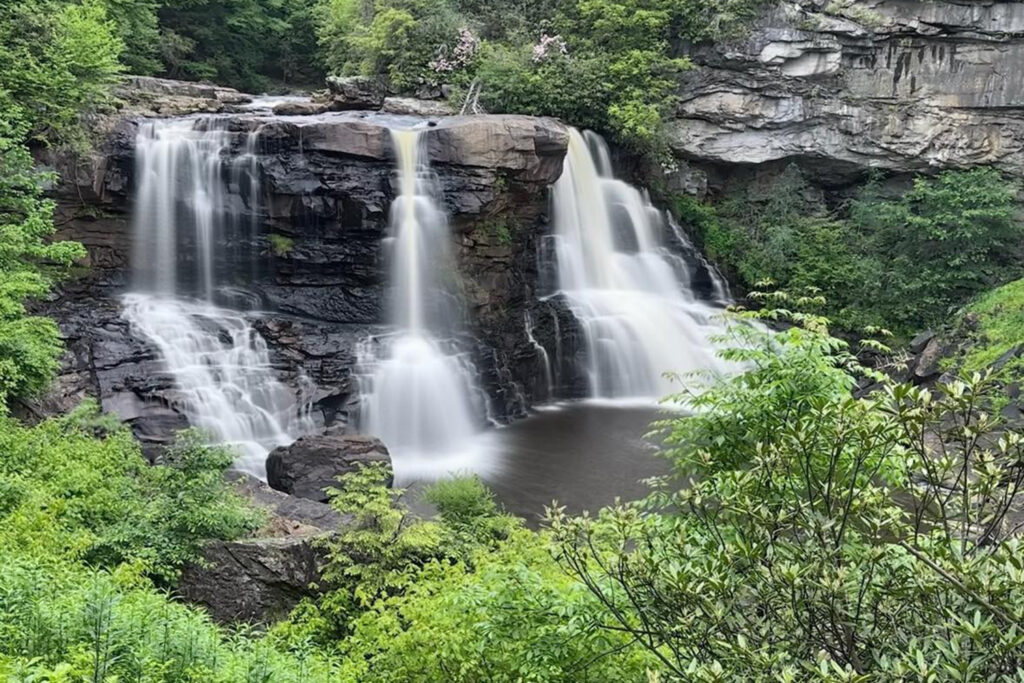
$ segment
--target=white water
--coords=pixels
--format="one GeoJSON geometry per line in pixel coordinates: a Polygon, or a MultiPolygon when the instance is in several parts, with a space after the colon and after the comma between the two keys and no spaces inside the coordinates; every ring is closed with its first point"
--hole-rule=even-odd
{"type": "Polygon", "coordinates": [[[719,311],[696,298],[690,288],[685,264],[665,247],[666,225],[662,216],[637,189],[612,177],[606,145],[598,136],[571,130],[569,147],[562,175],[554,187],[555,246],[560,291],[565,295],[585,337],[590,390],[593,398],[632,399],[657,399],[680,389],[663,374],[726,369],[723,361],[715,356],[709,337],[722,331],[714,317],[719,311]]]}
{"type": "MultiPolygon", "coordinates": [[[[257,133],[247,135],[241,156],[230,160],[231,133],[209,119],[184,119],[141,124],[136,143],[137,198],[133,218],[133,286],[136,292],[124,296],[124,316],[135,330],[153,342],[174,382],[177,394],[174,403],[184,412],[190,424],[207,432],[216,442],[234,446],[240,455],[235,466],[263,478],[266,454],[274,447],[292,442],[296,436],[312,428],[307,405],[274,376],[265,342],[240,314],[212,305],[218,290],[215,256],[235,232],[246,231],[251,240],[257,227],[258,186],[257,133]]],[[[248,261],[254,264],[257,254],[250,254],[248,261]]]]}
{"type": "Polygon", "coordinates": [[[447,249],[450,239],[445,215],[430,195],[430,174],[420,160],[420,134],[414,130],[392,130],[392,136],[398,160],[399,196],[393,201],[390,217],[391,281],[390,317],[397,333],[369,339],[359,349],[360,365],[366,373],[361,382],[360,431],[380,437],[391,452],[397,479],[404,481],[442,476],[456,470],[478,468],[477,455],[481,422],[475,400],[474,369],[450,338],[456,325],[446,277],[455,271],[447,249]]]}

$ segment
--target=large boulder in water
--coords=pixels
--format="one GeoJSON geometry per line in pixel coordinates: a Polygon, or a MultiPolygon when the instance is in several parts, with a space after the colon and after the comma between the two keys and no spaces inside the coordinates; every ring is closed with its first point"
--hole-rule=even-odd
{"type": "MultiPolygon", "coordinates": [[[[323,502],[327,501],[325,489],[338,486],[338,477],[368,464],[383,463],[390,467],[391,460],[387,449],[379,439],[371,436],[343,433],[337,429],[330,429],[322,434],[305,436],[288,446],[279,447],[270,453],[267,460],[267,480],[272,488],[293,495],[323,502]]],[[[388,485],[392,482],[389,476],[388,485]]]]}

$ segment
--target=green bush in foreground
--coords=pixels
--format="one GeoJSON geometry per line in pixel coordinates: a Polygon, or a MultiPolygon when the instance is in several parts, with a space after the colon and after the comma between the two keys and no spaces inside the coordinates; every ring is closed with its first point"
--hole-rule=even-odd
{"type": "Polygon", "coordinates": [[[613,506],[595,519],[553,515],[552,525],[560,546],[559,561],[605,605],[608,626],[633,635],[635,642],[656,657],[669,680],[834,681],[1018,680],[1024,664],[1024,561],[1014,527],[1024,473],[1024,443],[1019,432],[1006,431],[997,439],[980,438],[1002,428],[998,385],[982,375],[938,387],[938,392],[893,384],[859,367],[844,343],[828,336],[825,319],[775,310],[741,317],[750,321],[783,318],[796,325],[774,335],[755,325],[733,325],[726,357],[747,364],[748,372],[711,383],[704,392],[675,397],[696,411],[692,417],[670,419],[661,424],[674,474],[656,481],[657,491],[641,504],[613,506]],[[864,400],[851,397],[856,378],[866,373],[884,387],[864,400]]]}
{"type": "Polygon", "coordinates": [[[196,435],[185,432],[166,456],[166,465],[150,466],[141,456],[137,442],[127,428],[119,427],[102,439],[94,437],[95,407],[87,405],[66,418],[49,420],[31,429],[6,418],[0,424],[0,488],[5,492],[0,521],[0,541],[7,550],[33,556],[42,555],[111,568],[127,562],[162,583],[172,583],[181,564],[196,557],[204,539],[236,537],[258,525],[260,518],[223,480],[223,473],[233,460],[232,452],[202,445],[196,435]]]}

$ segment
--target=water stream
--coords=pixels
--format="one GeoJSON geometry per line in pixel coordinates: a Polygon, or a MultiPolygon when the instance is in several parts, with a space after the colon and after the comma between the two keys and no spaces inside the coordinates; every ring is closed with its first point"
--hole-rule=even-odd
{"type": "MultiPolygon", "coordinates": [[[[265,474],[265,455],[274,447],[291,443],[299,435],[312,429],[306,400],[276,378],[266,344],[243,316],[213,304],[219,291],[215,265],[218,249],[224,249],[232,234],[255,231],[259,190],[257,159],[258,132],[248,134],[241,153],[234,161],[227,156],[232,136],[217,119],[182,119],[142,123],[136,141],[137,196],[133,218],[133,292],[123,296],[123,317],[159,350],[162,362],[175,384],[174,403],[184,412],[190,424],[207,432],[214,441],[234,447],[238,454],[236,467],[261,477],[265,474]]],[[[251,253],[246,260],[253,269],[259,254],[251,253]]]]}
{"type": "MultiPolygon", "coordinates": [[[[726,370],[725,364],[716,356],[710,337],[722,330],[715,318],[719,309],[694,295],[689,265],[666,246],[667,218],[636,188],[613,177],[606,145],[597,135],[572,130],[563,172],[553,189],[556,258],[559,286],[581,326],[586,343],[587,371],[591,396],[598,398],[656,400],[680,388],[665,377],[665,373],[685,373],[697,370],[726,370]]],[[[718,286],[719,296],[726,297],[724,287],[718,286]]]]}
{"type": "Polygon", "coordinates": [[[453,280],[454,267],[449,250],[450,239],[446,216],[432,196],[432,175],[423,160],[421,137],[418,130],[394,129],[391,133],[397,157],[399,192],[391,207],[389,242],[391,265],[390,321],[397,332],[369,339],[360,347],[361,387],[359,426],[362,432],[379,436],[391,451],[396,477],[400,482],[440,476],[452,471],[470,469],[480,465],[476,456],[482,423],[475,387],[475,368],[453,339],[459,321],[453,280]]]}

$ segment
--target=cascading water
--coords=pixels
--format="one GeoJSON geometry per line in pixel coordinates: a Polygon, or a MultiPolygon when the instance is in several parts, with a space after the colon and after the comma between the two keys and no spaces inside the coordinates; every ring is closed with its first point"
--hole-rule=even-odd
{"type": "Polygon", "coordinates": [[[708,337],[721,330],[714,318],[716,310],[693,295],[687,263],[665,247],[666,220],[637,189],[613,177],[606,145],[597,135],[572,130],[563,173],[554,188],[555,251],[559,288],[579,321],[585,338],[591,396],[602,398],[658,399],[674,390],[670,381],[663,376],[665,372],[683,373],[695,370],[725,370],[725,363],[716,356],[708,337]]]}
{"type": "Polygon", "coordinates": [[[203,429],[218,442],[234,446],[240,452],[236,467],[262,477],[265,472],[265,456],[272,448],[292,442],[295,435],[312,429],[307,410],[288,387],[275,378],[265,342],[241,315],[213,305],[217,290],[217,247],[245,230],[251,244],[255,228],[258,192],[257,134],[249,133],[241,157],[229,159],[232,135],[214,119],[184,119],[143,123],[136,139],[136,168],[138,192],[133,219],[133,292],[124,296],[124,316],[135,329],[155,344],[175,384],[181,407],[192,425],[203,429]]]}
{"type": "Polygon", "coordinates": [[[474,388],[474,372],[471,364],[460,354],[452,337],[457,321],[446,276],[454,272],[448,249],[449,237],[445,215],[431,197],[431,177],[420,158],[422,149],[418,130],[395,130],[391,130],[398,163],[399,194],[391,206],[390,223],[391,285],[390,316],[397,333],[369,339],[360,348],[360,365],[366,372],[361,381],[360,427],[363,432],[379,436],[390,449],[398,479],[406,480],[433,477],[475,465],[473,451],[480,426],[474,388]]]}

